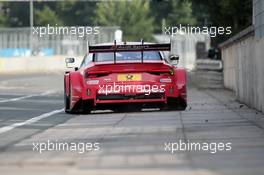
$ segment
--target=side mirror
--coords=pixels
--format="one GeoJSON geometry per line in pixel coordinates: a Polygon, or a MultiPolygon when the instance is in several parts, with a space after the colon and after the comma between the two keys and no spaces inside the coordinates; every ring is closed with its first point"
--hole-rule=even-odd
{"type": "Polygon", "coordinates": [[[73,58],[66,58],[65,61],[67,69],[68,68],[72,68],[72,67],[68,65],[75,62],[75,59],[73,58]]]}
{"type": "Polygon", "coordinates": [[[170,61],[175,61],[173,65],[178,65],[179,61],[179,55],[170,55],[169,57],[170,61]]]}
{"type": "Polygon", "coordinates": [[[170,55],[169,58],[171,61],[179,61],[179,55],[170,55]]]}

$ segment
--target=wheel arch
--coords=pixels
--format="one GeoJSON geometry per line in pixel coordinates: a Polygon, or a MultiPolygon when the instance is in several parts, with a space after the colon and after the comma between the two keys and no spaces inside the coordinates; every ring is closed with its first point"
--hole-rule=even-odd
{"type": "Polygon", "coordinates": [[[187,89],[186,91],[187,85],[187,73],[185,69],[183,68],[176,68],[175,71],[176,80],[176,84],[178,88],[179,92],[179,94],[183,99],[183,100],[187,101],[187,89]]]}
{"type": "Polygon", "coordinates": [[[64,78],[65,92],[68,97],[71,92],[70,104],[71,102],[71,108],[73,108],[77,102],[81,100],[82,98],[82,93],[84,88],[84,84],[82,75],[77,71],[73,72],[71,72],[67,74],[65,74],[64,78]]]}

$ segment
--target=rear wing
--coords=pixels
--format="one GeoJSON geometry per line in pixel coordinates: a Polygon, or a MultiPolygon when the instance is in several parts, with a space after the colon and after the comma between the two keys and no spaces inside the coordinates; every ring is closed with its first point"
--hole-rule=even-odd
{"type": "Polygon", "coordinates": [[[101,53],[114,52],[114,62],[116,62],[116,52],[132,52],[141,51],[141,62],[143,62],[143,59],[144,51],[170,51],[171,49],[171,45],[170,43],[162,44],[144,44],[143,40],[142,43],[143,44],[129,45],[125,44],[121,45],[117,45],[115,40],[114,45],[109,45],[93,46],[89,46],[89,53],[101,53]]]}
{"type": "Polygon", "coordinates": [[[123,52],[140,51],[170,51],[170,44],[144,44],[142,45],[118,45],[96,46],[89,46],[89,53],[95,53],[112,52],[123,52]]]}

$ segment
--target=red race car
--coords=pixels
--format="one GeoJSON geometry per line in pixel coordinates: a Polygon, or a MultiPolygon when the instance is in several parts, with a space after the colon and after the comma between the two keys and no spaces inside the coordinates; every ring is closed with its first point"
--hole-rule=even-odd
{"type": "MultiPolygon", "coordinates": [[[[163,51],[170,51],[170,44],[157,44],[138,42],[119,43],[106,43],[93,46],[89,46],[89,52],[85,55],[80,67],[65,73],[64,78],[64,89],[65,111],[69,113],[75,113],[77,112],[88,113],[96,109],[110,109],[116,111],[145,108],[150,107],[158,107],[161,109],[185,110],[187,105],[186,82],[186,73],[185,69],[174,66],[165,58],[163,51]]],[[[74,58],[66,58],[66,65],[75,62],[74,58]]],[[[171,55],[168,59],[178,61],[179,57],[175,55],[171,55]]]]}

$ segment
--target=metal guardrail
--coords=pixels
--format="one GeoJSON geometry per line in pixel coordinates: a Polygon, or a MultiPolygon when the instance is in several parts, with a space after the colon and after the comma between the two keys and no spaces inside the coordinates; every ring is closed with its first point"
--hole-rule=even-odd
{"type": "Polygon", "coordinates": [[[104,42],[112,42],[114,39],[114,35],[115,31],[119,29],[119,27],[99,27],[100,34],[94,34],[84,35],[82,38],[77,35],[64,34],[56,35],[45,35],[43,38],[38,35],[34,35],[31,33],[32,31],[29,27],[23,28],[0,28],[0,57],[26,56],[35,55],[69,55],[67,54],[76,55],[84,55],[87,49],[87,39],[90,44],[94,44],[104,42]]]}

